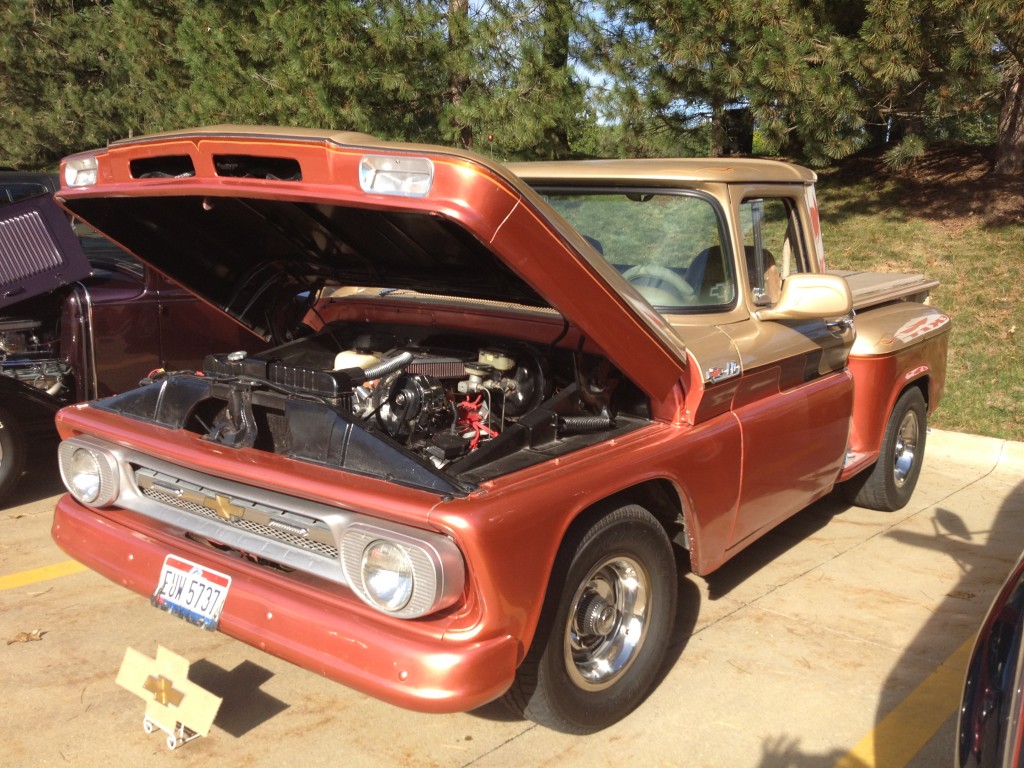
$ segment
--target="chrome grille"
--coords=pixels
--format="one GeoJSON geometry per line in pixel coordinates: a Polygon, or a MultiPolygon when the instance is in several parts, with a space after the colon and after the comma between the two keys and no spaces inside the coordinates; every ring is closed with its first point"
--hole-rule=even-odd
{"type": "Polygon", "coordinates": [[[292,546],[315,552],[324,556],[334,559],[338,558],[338,548],[334,546],[308,539],[277,529],[244,519],[240,519],[231,523],[252,533],[281,541],[292,546]]]}
{"type": "Polygon", "coordinates": [[[303,517],[301,526],[286,511],[233,496],[226,497],[209,490],[148,470],[137,470],[136,482],[142,495],[156,502],[268,539],[334,560],[338,559],[338,549],[333,543],[333,535],[329,528],[320,521],[303,517]],[[194,500],[205,496],[209,498],[220,497],[231,507],[232,515],[220,514],[212,507],[194,500]],[[308,536],[291,532],[298,529],[308,530],[308,536]],[[271,527],[270,520],[282,523],[281,527],[271,527]]]}

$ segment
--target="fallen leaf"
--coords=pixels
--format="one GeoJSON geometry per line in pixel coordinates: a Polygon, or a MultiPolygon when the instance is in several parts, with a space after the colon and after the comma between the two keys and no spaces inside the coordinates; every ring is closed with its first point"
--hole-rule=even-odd
{"type": "Polygon", "coordinates": [[[7,645],[15,643],[24,643],[32,641],[40,641],[46,632],[40,629],[36,629],[29,632],[19,632],[14,637],[7,639],[7,645]]]}
{"type": "Polygon", "coordinates": [[[947,596],[952,598],[964,600],[971,600],[976,597],[975,593],[967,591],[959,590],[954,590],[953,592],[947,593],[947,596]]]}

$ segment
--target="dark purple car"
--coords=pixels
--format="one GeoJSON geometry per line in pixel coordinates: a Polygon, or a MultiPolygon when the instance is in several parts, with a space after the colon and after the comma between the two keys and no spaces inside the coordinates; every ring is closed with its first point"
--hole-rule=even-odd
{"type": "Polygon", "coordinates": [[[180,370],[198,368],[207,353],[229,349],[259,350],[267,345],[260,337],[232,321],[104,238],[70,224],[65,213],[51,199],[57,180],[47,174],[0,173],[0,506],[22,474],[32,449],[55,450],[54,414],[63,405],[113,394],[133,388],[154,369],[180,370]]]}
{"type": "Polygon", "coordinates": [[[956,761],[957,768],[1017,768],[1022,765],[1022,744],[1024,733],[1024,638],[1024,556],[1022,556],[997,595],[980,629],[968,668],[959,716],[956,761]]]}

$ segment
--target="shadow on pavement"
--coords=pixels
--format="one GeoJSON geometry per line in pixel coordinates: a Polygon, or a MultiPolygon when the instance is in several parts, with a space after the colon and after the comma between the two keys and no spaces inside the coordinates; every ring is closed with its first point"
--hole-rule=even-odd
{"type": "Polygon", "coordinates": [[[273,677],[271,672],[250,661],[244,661],[229,672],[211,662],[203,659],[191,664],[188,679],[221,698],[222,703],[214,723],[221,729],[235,738],[240,737],[287,709],[289,705],[262,691],[261,686],[273,677]]]}
{"type": "MultiPolygon", "coordinates": [[[[926,548],[947,554],[951,561],[950,565],[959,569],[962,578],[948,594],[904,651],[883,688],[875,723],[881,722],[907,695],[907,670],[902,669],[905,663],[912,670],[925,658],[930,668],[937,667],[980,627],[986,611],[1024,545],[1024,531],[1019,523],[1024,512],[1024,481],[1015,486],[1002,502],[990,530],[975,530],[959,515],[947,509],[936,508],[933,519],[934,536],[896,529],[886,534],[907,545],[926,548]],[[963,612],[963,601],[972,601],[978,617],[963,634],[952,636],[943,629],[942,623],[963,612]],[[984,574],[985,560],[1010,558],[1002,572],[987,578],[984,574]]],[[[874,765],[890,764],[893,754],[899,754],[905,749],[901,739],[876,731],[874,765]]],[[[953,760],[956,734],[951,730],[952,738],[943,751],[951,765],[953,760]]],[[[959,708],[959,698],[953,702],[936,702],[936,706],[947,708],[951,713],[959,708]]]]}
{"type": "Polygon", "coordinates": [[[716,600],[726,596],[735,588],[742,584],[763,568],[776,561],[786,552],[829,525],[833,518],[849,508],[849,504],[836,492],[818,501],[777,526],[725,564],[705,578],[708,589],[709,599],[716,600]]]}
{"type": "MultiPolygon", "coordinates": [[[[949,509],[939,507],[934,510],[932,520],[933,533],[928,534],[897,528],[883,534],[910,546],[927,548],[950,557],[950,567],[960,570],[961,577],[900,656],[882,687],[875,719],[876,727],[904,701],[911,691],[953,654],[980,626],[986,610],[1024,544],[1024,532],[1019,523],[1024,510],[1024,485],[1022,481],[1004,498],[990,530],[972,529],[970,522],[949,509]],[[949,625],[961,616],[965,624],[963,631],[949,632],[949,625]],[[1008,560],[1004,573],[992,572],[998,562],[1008,560]],[[964,601],[973,601],[972,611],[964,611],[964,601]]],[[[761,768],[862,768],[890,765],[932,768],[937,753],[943,757],[941,765],[951,765],[954,757],[955,729],[940,730],[942,743],[932,743],[906,763],[907,745],[905,735],[890,729],[879,729],[874,732],[873,754],[866,763],[850,754],[834,751],[820,755],[802,752],[798,739],[767,739],[762,746],[761,768]]],[[[735,568],[725,567],[725,580],[718,588],[727,590],[753,573],[767,560],[781,553],[784,542],[776,539],[767,545],[751,558],[741,557],[735,568]]],[[[823,523],[840,509],[830,506],[827,500],[810,509],[816,511],[807,516],[801,514],[780,528],[790,528],[786,536],[800,532],[811,533],[816,518],[823,523]]],[[[953,715],[960,705],[957,701],[936,701],[933,705],[953,715]]]]}

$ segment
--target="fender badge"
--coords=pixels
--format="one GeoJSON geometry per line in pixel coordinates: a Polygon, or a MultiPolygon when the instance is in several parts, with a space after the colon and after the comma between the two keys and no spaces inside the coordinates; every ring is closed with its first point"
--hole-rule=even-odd
{"type": "Polygon", "coordinates": [[[741,371],[740,365],[736,361],[731,361],[723,367],[725,368],[716,367],[708,369],[705,374],[706,381],[713,384],[740,375],[741,371]]]}

